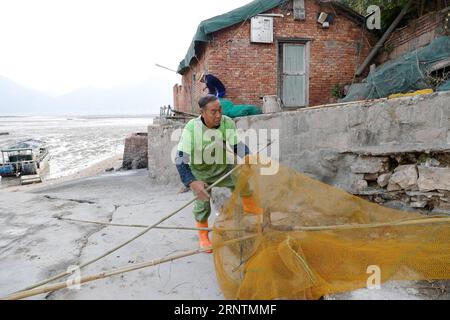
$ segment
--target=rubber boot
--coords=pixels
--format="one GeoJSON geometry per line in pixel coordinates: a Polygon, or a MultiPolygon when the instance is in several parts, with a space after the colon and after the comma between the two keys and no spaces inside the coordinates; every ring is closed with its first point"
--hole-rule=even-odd
{"type": "Polygon", "coordinates": [[[243,207],[244,213],[248,214],[259,215],[263,215],[263,210],[261,207],[257,206],[252,196],[248,197],[242,197],[243,207]]]}
{"type": "MultiPolygon", "coordinates": [[[[198,233],[199,238],[199,242],[200,248],[205,249],[203,248],[208,248],[212,247],[212,244],[209,239],[208,235],[209,231],[205,230],[199,230],[198,233]]],[[[197,227],[200,228],[208,228],[208,221],[207,221],[204,223],[197,222],[197,227]]],[[[206,251],[206,253],[212,253],[212,250],[208,250],[210,251],[206,251]]]]}

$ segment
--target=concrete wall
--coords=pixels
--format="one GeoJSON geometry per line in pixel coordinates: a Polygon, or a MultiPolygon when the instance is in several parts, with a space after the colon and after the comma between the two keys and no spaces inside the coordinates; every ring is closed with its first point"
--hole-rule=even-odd
{"type": "Polygon", "coordinates": [[[177,142],[171,141],[172,133],[176,130],[182,129],[185,126],[181,123],[170,122],[160,125],[150,125],[148,128],[148,164],[149,176],[155,182],[161,184],[169,184],[173,185],[177,184],[181,184],[179,176],[172,158],[171,152],[173,147],[177,145],[177,142]]]}
{"type": "Polygon", "coordinates": [[[299,111],[243,118],[238,119],[236,123],[238,127],[243,129],[254,128],[269,128],[280,129],[281,151],[281,161],[293,168],[319,178],[328,180],[332,183],[338,183],[342,180],[336,177],[333,162],[338,161],[347,154],[376,155],[383,155],[402,152],[413,152],[439,150],[450,150],[450,92],[432,95],[383,101],[374,103],[367,102],[326,108],[312,109],[306,109],[299,111]]]}
{"type": "MultiPolygon", "coordinates": [[[[409,192],[408,204],[419,202],[424,195],[430,187],[419,187],[420,176],[414,177],[414,172],[425,174],[420,181],[430,179],[429,172],[421,167],[432,168],[437,176],[450,174],[450,100],[450,92],[444,92],[431,95],[353,104],[315,109],[311,108],[297,111],[241,118],[235,122],[240,129],[280,129],[280,150],[281,162],[294,169],[353,193],[372,198],[387,194],[388,200],[379,198],[380,203],[396,201],[409,192]]],[[[175,126],[157,127],[149,127],[149,167],[157,180],[166,183],[179,183],[178,175],[173,164],[170,160],[170,148],[176,144],[170,141],[170,133],[176,128],[181,128],[182,123],[175,126]]],[[[450,190],[446,190],[446,184],[442,182],[434,187],[437,193],[440,189],[444,194],[435,196],[450,200],[450,190]]]]}

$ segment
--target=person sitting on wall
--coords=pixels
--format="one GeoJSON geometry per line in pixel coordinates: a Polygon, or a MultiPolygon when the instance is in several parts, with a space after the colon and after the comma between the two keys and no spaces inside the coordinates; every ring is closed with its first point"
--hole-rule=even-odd
{"type": "Polygon", "coordinates": [[[208,94],[210,95],[214,95],[219,98],[224,98],[226,94],[226,89],[223,83],[218,78],[211,74],[204,74],[202,73],[199,78],[199,81],[206,84],[206,88],[204,89],[208,89],[208,94]]]}

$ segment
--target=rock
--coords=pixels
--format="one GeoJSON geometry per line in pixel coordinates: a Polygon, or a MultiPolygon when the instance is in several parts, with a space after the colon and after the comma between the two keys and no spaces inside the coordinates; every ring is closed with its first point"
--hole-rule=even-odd
{"type": "Polygon", "coordinates": [[[364,180],[369,181],[377,181],[378,177],[378,173],[373,173],[369,174],[365,174],[364,176],[364,180]]]}
{"type": "Polygon", "coordinates": [[[424,192],[428,191],[441,190],[450,191],[450,168],[431,168],[423,166],[419,166],[419,177],[418,182],[419,190],[424,192]]]}
{"type": "Polygon", "coordinates": [[[104,172],[110,172],[114,171],[114,168],[109,168],[104,170],[106,171],[104,172]]]}
{"type": "Polygon", "coordinates": [[[380,172],[384,172],[388,169],[388,165],[389,157],[359,157],[356,161],[351,167],[351,172],[358,174],[375,174],[380,172]]]}
{"type": "Polygon", "coordinates": [[[418,202],[413,202],[409,205],[413,208],[425,208],[428,203],[427,201],[416,201],[418,202]]]}
{"type": "Polygon", "coordinates": [[[400,187],[400,189],[411,190],[415,189],[417,186],[418,178],[418,174],[416,165],[404,165],[396,168],[394,173],[389,180],[388,191],[395,191],[399,190],[398,187],[400,187]]]}
{"type": "Polygon", "coordinates": [[[385,201],[382,197],[378,196],[375,196],[373,200],[375,203],[381,204],[385,203],[385,201]]]}
{"type": "Polygon", "coordinates": [[[355,183],[354,188],[358,191],[362,191],[368,188],[368,182],[365,180],[360,180],[355,183]]]}
{"type": "Polygon", "coordinates": [[[428,158],[424,164],[425,167],[438,167],[440,166],[440,162],[438,160],[431,158],[429,160],[428,158]]]}
{"type": "Polygon", "coordinates": [[[230,189],[226,188],[217,187],[212,189],[211,193],[211,197],[212,203],[216,209],[220,211],[223,206],[225,205],[232,195],[232,193],[230,189]]]}
{"type": "Polygon", "coordinates": [[[449,214],[450,216],[450,203],[441,202],[435,207],[433,213],[440,213],[449,214]]]}
{"type": "Polygon", "coordinates": [[[383,188],[384,188],[389,185],[389,181],[392,175],[392,173],[387,173],[379,176],[377,180],[379,186],[383,188]]]}

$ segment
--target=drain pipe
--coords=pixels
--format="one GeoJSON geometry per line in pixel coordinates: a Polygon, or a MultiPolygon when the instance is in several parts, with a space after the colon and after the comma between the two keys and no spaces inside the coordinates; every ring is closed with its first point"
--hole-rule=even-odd
{"type": "Polygon", "coordinates": [[[395,29],[402,19],[406,14],[414,1],[415,0],[409,0],[409,1],[405,6],[397,17],[375,46],[371,51],[362,64],[357,70],[356,72],[356,76],[358,76],[362,74],[366,67],[367,67],[378,52],[380,48],[384,45],[385,42],[395,29]]]}

